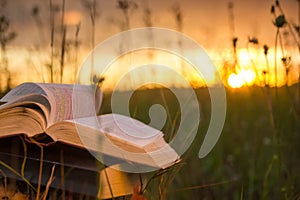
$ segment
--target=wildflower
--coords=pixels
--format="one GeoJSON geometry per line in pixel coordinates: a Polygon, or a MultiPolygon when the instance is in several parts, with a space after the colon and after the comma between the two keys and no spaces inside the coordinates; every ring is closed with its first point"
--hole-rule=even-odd
{"type": "Polygon", "coordinates": [[[232,40],[234,48],[236,48],[238,39],[237,37],[234,37],[232,40]]]}
{"type": "Polygon", "coordinates": [[[138,7],[136,3],[132,1],[124,0],[118,0],[117,3],[118,3],[117,8],[118,8],[122,10],[128,10],[130,8],[137,9],[138,7]]]}
{"type": "Polygon", "coordinates": [[[265,70],[262,71],[263,75],[266,75],[268,72],[265,70]]]}
{"type": "Polygon", "coordinates": [[[9,30],[10,23],[7,17],[6,17],[2,15],[1,17],[0,15],[0,44],[2,49],[5,49],[8,42],[9,42],[15,38],[17,36],[15,32],[9,32],[8,34],[8,28],[9,30]]]}
{"type": "Polygon", "coordinates": [[[291,61],[291,57],[290,56],[288,57],[282,57],[281,60],[285,66],[288,66],[291,61]]]}
{"type": "Polygon", "coordinates": [[[101,76],[95,74],[94,76],[93,74],[92,80],[93,84],[97,85],[101,85],[101,82],[102,84],[105,79],[105,77],[101,76]]]}
{"type": "Polygon", "coordinates": [[[275,20],[274,22],[273,22],[276,27],[279,28],[283,27],[287,22],[284,15],[279,15],[275,20]]]}
{"type": "Polygon", "coordinates": [[[0,31],[1,33],[6,31],[6,30],[9,26],[9,22],[7,18],[5,16],[1,16],[0,19],[0,31]]]}
{"type": "Polygon", "coordinates": [[[275,12],[275,6],[273,4],[271,7],[271,14],[274,14],[275,12]]]}
{"type": "Polygon", "coordinates": [[[268,53],[269,47],[265,44],[264,46],[263,44],[264,54],[267,55],[268,53]]]}
{"type": "Polygon", "coordinates": [[[122,0],[118,1],[118,8],[126,10],[129,8],[129,2],[127,1],[120,1],[122,0]]]}
{"type": "Polygon", "coordinates": [[[39,13],[39,8],[36,4],[32,9],[32,16],[37,16],[39,13]]]}
{"type": "Polygon", "coordinates": [[[249,43],[258,44],[258,39],[255,37],[250,38],[250,36],[248,39],[249,43]]]}

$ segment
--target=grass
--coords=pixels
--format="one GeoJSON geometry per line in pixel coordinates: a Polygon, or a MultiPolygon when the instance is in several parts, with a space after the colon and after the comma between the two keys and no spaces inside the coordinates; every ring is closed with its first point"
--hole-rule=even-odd
{"type": "MultiPolygon", "coordinates": [[[[298,148],[300,141],[299,111],[292,105],[297,102],[297,85],[287,88],[283,87],[278,89],[278,97],[274,88],[260,88],[256,87],[227,90],[227,113],[226,120],[221,137],[212,152],[206,157],[200,160],[197,155],[210,119],[210,98],[206,88],[195,90],[201,104],[201,121],[197,137],[191,147],[184,155],[182,164],[154,181],[146,191],[148,199],[158,199],[160,193],[159,188],[163,183],[165,199],[241,199],[265,199],[295,199],[300,198],[299,190],[300,186],[300,164],[298,148]],[[270,112],[264,95],[267,89],[272,103],[273,113],[270,112]],[[271,114],[274,118],[274,127],[270,119],[271,114]]],[[[148,110],[151,105],[160,102],[168,107],[171,116],[175,116],[179,104],[170,92],[164,89],[165,96],[167,104],[162,103],[164,99],[160,96],[161,90],[143,90],[135,92],[131,99],[131,112],[137,118],[145,122],[149,122],[148,110]]],[[[109,104],[110,100],[110,94],[106,94],[104,101],[103,113],[110,112],[109,104]]],[[[166,124],[164,128],[167,141],[172,126],[166,124]]]]}
{"type": "MultiPolygon", "coordinates": [[[[198,133],[192,145],[184,155],[182,163],[171,168],[167,171],[153,173],[149,173],[149,178],[154,177],[144,190],[144,195],[149,199],[230,199],[300,199],[300,179],[300,152],[298,151],[300,143],[299,102],[297,98],[298,85],[290,87],[272,88],[247,87],[239,89],[227,89],[227,115],[223,131],[219,140],[211,153],[203,159],[198,159],[198,152],[210,120],[210,98],[207,89],[203,88],[195,90],[201,106],[201,120],[198,133]],[[265,96],[265,91],[269,91],[272,109],[272,114],[265,96]]],[[[147,123],[150,119],[148,113],[150,106],[159,103],[165,106],[169,117],[163,129],[166,134],[165,138],[168,142],[174,135],[179,125],[178,102],[169,89],[137,90],[130,99],[130,112],[136,118],[147,123]]],[[[110,102],[110,92],[105,94],[101,113],[111,113],[110,102]]],[[[121,92],[119,97],[121,102],[125,92],[121,92]]],[[[51,195],[48,184],[46,192],[51,195]]],[[[52,177],[49,177],[50,185],[52,177]]]]}

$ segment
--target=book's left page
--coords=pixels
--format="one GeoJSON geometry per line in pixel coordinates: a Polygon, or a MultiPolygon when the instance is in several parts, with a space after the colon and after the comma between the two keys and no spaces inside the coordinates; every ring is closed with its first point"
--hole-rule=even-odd
{"type": "Polygon", "coordinates": [[[75,117],[83,117],[95,115],[95,113],[100,107],[102,99],[102,93],[100,88],[95,89],[95,87],[86,85],[60,84],[38,83],[24,83],[9,91],[0,101],[2,102],[6,102],[5,104],[0,106],[0,109],[11,107],[20,106],[25,106],[30,104],[34,104],[38,106],[44,113],[47,123],[47,128],[57,122],[74,118],[75,117]]]}
{"type": "Polygon", "coordinates": [[[5,109],[1,109],[0,112],[0,138],[23,134],[27,135],[28,137],[32,137],[43,132],[44,132],[45,127],[46,125],[46,121],[41,110],[37,109],[33,109],[24,107],[11,107],[13,108],[5,109]]]}
{"type": "MultiPolygon", "coordinates": [[[[39,113],[39,117],[38,121],[40,122],[44,130],[45,128],[50,116],[51,106],[49,100],[45,91],[36,83],[23,83],[10,91],[3,97],[0,100],[3,104],[0,106],[0,110],[3,117],[7,113],[13,114],[16,116],[24,116],[24,113],[25,109],[14,109],[19,107],[21,108],[25,108],[29,109],[34,110],[39,113]]],[[[26,123],[22,124],[26,126],[26,123]]],[[[26,115],[25,116],[30,117],[26,115]]],[[[34,113],[36,112],[31,112],[34,113]]]]}
{"type": "Polygon", "coordinates": [[[29,95],[41,95],[45,96],[47,95],[43,88],[44,87],[41,87],[39,83],[36,83],[28,82],[19,85],[11,90],[4,96],[0,99],[1,102],[6,102],[8,103],[13,102],[19,99],[29,95]]]}

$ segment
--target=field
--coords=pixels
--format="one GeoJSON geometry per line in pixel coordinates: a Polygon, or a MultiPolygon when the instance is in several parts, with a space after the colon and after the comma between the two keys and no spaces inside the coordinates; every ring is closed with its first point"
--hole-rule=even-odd
{"type": "MultiPolygon", "coordinates": [[[[223,131],[217,144],[209,155],[202,159],[198,159],[198,152],[210,119],[210,97],[207,89],[203,88],[195,90],[201,106],[201,120],[197,136],[189,150],[183,156],[183,162],[165,174],[160,176],[153,180],[145,192],[145,196],[150,199],[300,199],[300,193],[300,152],[299,147],[300,143],[299,102],[297,95],[298,86],[294,85],[288,88],[284,87],[278,89],[254,87],[235,89],[227,89],[227,115],[223,131]]],[[[168,89],[157,89],[155,90],[143,90],[135,92],[130,101],[131,114],[142,121],[149,121],[148,110],[150,105],[160,102],[168,109],[174,118],[177,109],[179,104],[168,89]]],[[[102,113],[110,112],[110,94],[105,95],[102,113]]],[[[170,139],[168,134],[173,125],[167,124],[164,128],[166,139],[170,139]]]]}
{"type": "MultiPolygon", "coordinates": [[[[209,94],[206,88],[195,89],[199,101],[201,118],[197,136],[188,150],[182,157],[182,162],[161,173],[153,172],[148,174],[150,181],[144,191],[144,196],[148,199],[300,199],[300,152],[299,148],[300,142],[299,104],[298,85],[279,88],[247,87],[236,89],[226,89],[227,99],[227,108],[226,119],[221,137],[212,151],[203,159],[198,159],[198,153],[210,121],[210,111],[211,107],[209,94]]],[[[175,134],[180,122],[180,114],[178,114],[179,104],[175,96],[167,88],[136,90],[130,98],[130,111],[132,116],[149,124],[149,117],[148,112],[151,105],[156,104],[164,105],[169,117],[163,129],[166,141],[170,141],[175,134]]],[[[111,113],[111,93],[105,93],[101,113],[111,113]]],[[[124,97],[129,92],[118,92],[117,97],[120,105],[124,97]]]]}

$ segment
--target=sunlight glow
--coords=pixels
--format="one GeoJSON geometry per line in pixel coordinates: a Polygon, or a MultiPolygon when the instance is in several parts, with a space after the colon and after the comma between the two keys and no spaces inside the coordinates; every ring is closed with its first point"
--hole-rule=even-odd
{"type": "Polygon", "coordinates": [[[251,85],[255,82],[256,76],[254,71],[249,69],[245,70],[241,70],[238,75],[239,76],[242,78],[243,82],[247,84],[247,85],[251,85]]]}
{"type": "MultiPolygon", "coordinates": [[[[167,85],[173,87],[182,87],[184,84],[181,79],[176,78],[170,73],[165,73],[165,71],[161,71],[159,66],[164,66],[168,67],[172,70],[177,73],[186,81],[193,87],[211,86],[215,84],[215,79],[216,70],[208,67],[202,67],[202,71],[199,73],[195,67],[185,60],[175,54],[164,51],[157,49],[140,49],[123,55],[110,64],[107,68],[100,76],[108,77],[102,85],[103,90],[113,90],[117,82],[123,78],[127,79],[122,86],[124,90],[130,90],[136,87],[136,85],[140,85],[146,82],[151,82],[155,83],[160,80],[164,80],[167,85]],[[144,73],[140,75],[135,74],[131,71],[145,65],[149,65],[149,70],[143,69],[144,73]],[[204,73],[206,75],[206,79],[202,78],[204,73]],[[157,67],[150,67],[155,65],[157,67]]],[[[204,59],[199,59],[199,63],[196,63],[200,66],[209,66],[205,63],[200,63],[204,59]]],[[[95,58],[95,63],[97,63],[97,58],[95,58]]],[[[101,73],[100,67],[98,73],[101,73]]]]}
{"type": "Polygon", "coordinates": [[[69,11],[65,12],[64,21],[66,25],[75,25],[79,24],[82,19],[82,14],[80,12],[76,11],[69,11]]]}
{"type": "Polygon", "coordinates": [[[247,49],[240,49],[238,52],[238,58],[241,65],[246,66],[250,65],[251,63],[251,61],[249,55],[247,51],[247,49]]]}
{"type": "Polygon", "coordinates": [[[228,83],[230,87],[235,88],[239,88],[243,86],[244,82],[241,76],[237,74],[234,73],[232,74],[228,77],[228,83]]]}
{"type": "MultiPolygon", "coordinates": [[[[286,70],[281,61],[281,55],[280,53],[275,57],[273,53],[274,51],[271,47],[268,56],[268,66],[264,56],[253,56],[257,53],[252,54],[252,58],[255,62],[255,66],[252,65],[247,53],[244,49],[238,50],[242,53],[238,60],[239,62],[237,66],[233,68],[224,65],[224,60],[220,59],[220,51],[210,50],[209,54],[223,78],[226,85],[232,88],[238,88],[244,86],[263,86],[267,84],[271,87],[275,87],[275,81],[277,86],[282,86],[285,84],[291,85],[298,82],[300,56],[294,56],[290,65],[288,77],[286,77],[286,70]],[[274,59],[277,58],[277,75],[275,80],[274,59]]],[[[209,75],[206,83],[201,74],[195,70],[194,66],[177,56],[160,50],[151,51],[143,50],[139,50],[128,54],[127,56],[119,57],[104,73],[105,80],[102,86],[105,89],[111,90],[122,75],[139,66],[147,64],[158,64],[168,66],[184,77],[194,88],[214,85],[216,78],[216,71],[204,68],[209,75]]],[[[49,53],[46,49],[32,50],[30,51],[26,48],[14,48],[10,47],[7,52],[7,57],[9,61],[9,69],[13,78],[12,85],[15,86],[21,83],[30,81],[35,82],[50,82],[50,77],[48,65],[49,61],[49,53]],[[19,73],[21,69],[22,73],[19,73]]],[[[163,77],[167,80],[170,86],[175,87],[181,87],[181,82],[168,74],[160,74],[157,70],[146,70],[142,76],[128,76],[128,85],[124,85],[124,89],[130,89],[133,83],[140,83],[151,78],[154,82],[163,77]]],[[[76,78],[76,72],[80,67],[80,63],[84,62],[89,51],[89,48],[81,47],[80,52],[77,56],[76,64],[73,60],[65,64],[63,83],[73,83],[76,78]]],[[[55,73],[54,82],[59,82],[59,59],[54,61],[54,69],[55,73]]],[[[232,59],[230,51],[225,51],[221,56],[226,57],[226,61],[232,59]]],[[[0,85],[4,87],[6,84],[5,74],[3,72],[0,81],[0,85]]],[[[70,48],[68,52],[71,56],[75,56],[75,49],[70,48]]],[[[101,55],[107,58],[116,56],[114,55],[101,55]]],[[[87,71],[86,79],[89,80],[89,71],[87,71]]],[[[196,54],[196,52],[191,51],[186,53],[196,54]]],[[[199,62],[199,66],[206,65],[199,62]]]]}
{"type": "Polygon", "coordinates": [[[248,86],[253,85],[256,79],[256,76],[254,71],[249,69],[244,69],[242,70],[236,74],[237,73],[232,73],[228,78],[228,85],[232,88],[239,88],[243,86],[248,86]]]}

